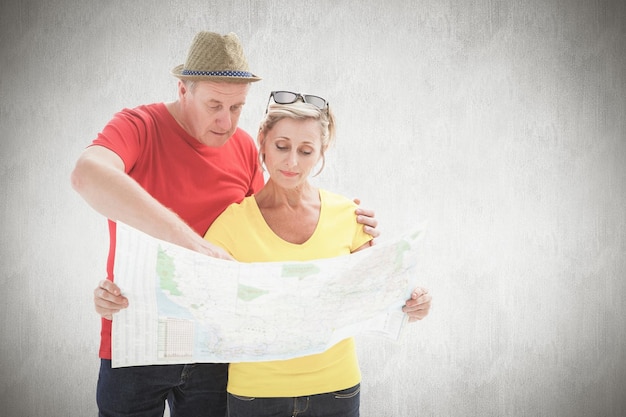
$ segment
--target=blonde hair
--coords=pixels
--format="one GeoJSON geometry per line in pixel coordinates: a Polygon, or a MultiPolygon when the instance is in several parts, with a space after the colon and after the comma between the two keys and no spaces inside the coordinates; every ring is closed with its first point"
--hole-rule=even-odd
{"type": "MultiPolygon", "coordinates": [[[[266,134],[281,120],[288,118],[295,120],[307,120],[309,119],[318,121],[321,129],[321,148],[322,166],[315,175],[318,175],[323,169],[325,165],[325,159],[324,155],[329,146],[334,142],[336,129],[334,115],[328,106],[322,110],[313,105],[305,103],[301,101],[297,101],[289,104],[280,104],[274,103],[270,104],[264,118],[261,123],[258,134],[259,145],[261,149],[264,147],[266,134]]],[[[260,152],[261,163],[264,162],[264,154],[260,152]]]]}

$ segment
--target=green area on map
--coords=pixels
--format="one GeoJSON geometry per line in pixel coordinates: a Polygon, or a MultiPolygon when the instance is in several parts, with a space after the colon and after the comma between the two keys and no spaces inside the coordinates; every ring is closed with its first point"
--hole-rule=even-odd
{"type": "Polygon", "coordinates": [[[287,264],[283,265],[281,275],[282,277],[291,278],[298,278],[302,279],[312,275],[315,275],[320,273],[319,267],[313,264],[307,264],[287,264]]]}
{"type": "Polygon", "coordinates": [[[238,298],[244,301],[251,301],[255,299],[268,293],[268,291],[258,288],[245,285],[239,284],[238,289],[238,298]]]}
{"type": "Polygon", "coordinates": [[[159,278],[159,282],[161,289],[168,291],[172,295],[181,297],[182,293],[179,289],[175,280],[175,268],[173,260],[161,247],[159,247],[157,256],[156,269],[157,275],[159,278]]]}

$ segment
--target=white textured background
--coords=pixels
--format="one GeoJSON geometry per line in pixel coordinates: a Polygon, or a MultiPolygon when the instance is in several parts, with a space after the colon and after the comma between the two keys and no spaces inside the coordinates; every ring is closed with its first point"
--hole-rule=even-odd
{"type": "Polygon", "coordinates": [[[318,182],[326,188],[362,199],[364,206],[375,209],[386,239],[415,223],[428,223],[428,233],[423,241],[422,280],[436,298],[429,318],[412,326],[400,344],[366,337],[358,338],[363,375],[362,416],[626,416],[626,66],[626,7],[623,1],[278,1],[181,1],[153,2],[32,0],[0,5],[0,192],[0,416],[96,416],[95,393],[99,320],[92,308],[92,289],[105,275],[107,240],[105,220],[90,209],[71,189],[68,176],[78,155],[120,108],[175,98],[176,81],[168,71],[183,60],[193,35],[199,30],[234,31],[242,38],[252,70],[265,79],[253,86],[240,126],[255,133],[270,90],[284,88],[327,96],[339,120],[339,139],[318,182]]]}

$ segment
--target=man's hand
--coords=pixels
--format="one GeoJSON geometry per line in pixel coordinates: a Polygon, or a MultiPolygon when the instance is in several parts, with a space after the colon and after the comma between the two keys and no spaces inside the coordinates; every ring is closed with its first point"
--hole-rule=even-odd
{"type": "MultiPolygon", "coordinates": [[[[363,225],[364,232],[370,235],[375,238],[370,241],[370,245],[374,245],[374,239],[380,236],[380,232],[377,228],[378,222],[375,218],[375,214],[374,210],[364,209],[359,206],[356,210],[357,218],[357,222],[363,225]]],[[[353,201],[358,205],[360,205],[360,199],[354,199],[353,201]]]]}
{"type": "Polygon", "coordinates": [[[216,258],[228,260],[235,260],[232,256],[222,248],[209,242],[202,238],[198,238],[200,239],[195,239],[197,245],[193,246],[191,249],[197,252],[216,258]]]}
{"type": "Polygon", "coordinates": [[[410,299],[406,301],[405,305],[401,310],[409,316],[409,322],[419,321],[428,315],[431,305],[432,297],[425,288],[417,287],[413,290],[410,299]]]}
{"type": "Polygon", "coordinates": [[[121,290],[116,284],[109,280],[106,279],[101,281],[98,286],[94,291],[94,303],[96,312],[106,319],[111,320],[113,315],[123,309],[128,307],[128,299],[121,294],[121,290]]]}

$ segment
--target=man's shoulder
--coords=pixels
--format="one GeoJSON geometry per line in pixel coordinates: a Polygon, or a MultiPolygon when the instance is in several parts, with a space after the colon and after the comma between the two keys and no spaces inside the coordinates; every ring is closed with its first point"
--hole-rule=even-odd
{"type": "Polygon", "coordinates": [[[153,103],[140,105],[134,107],[130,107],[124,108],[117,113],[123,115],[145,119],[148,118],[162,117],[162,116],[167,110],[166,106],[162,103],[153,103]]]}
{"type": "Polygon", "coordinates": [[[164,103],[154,103],[141,105],[134,107],[123,108],[116,113],[111,120],[110,124],[119,128],[126,126],[133,129],[138,129],[142,131],[146,130],[159,129],[171,123],[167,116],[168,111],[164,103]]]}

